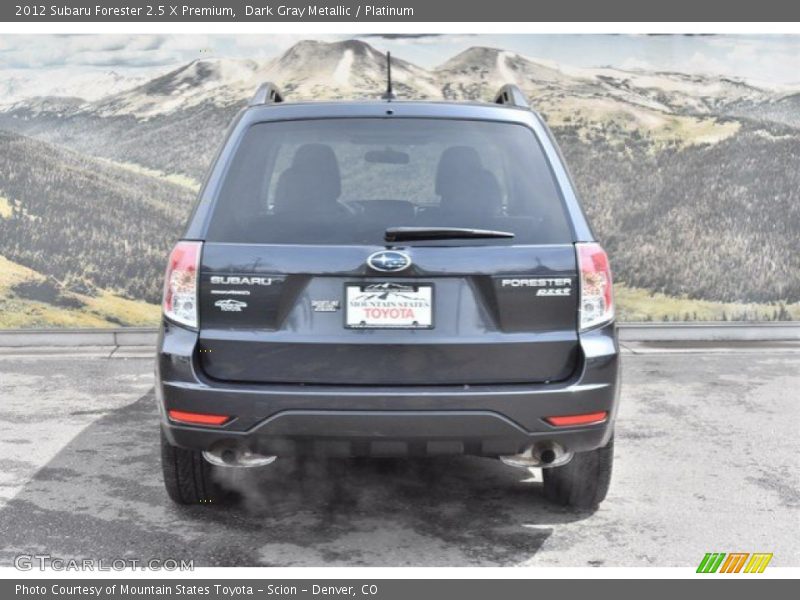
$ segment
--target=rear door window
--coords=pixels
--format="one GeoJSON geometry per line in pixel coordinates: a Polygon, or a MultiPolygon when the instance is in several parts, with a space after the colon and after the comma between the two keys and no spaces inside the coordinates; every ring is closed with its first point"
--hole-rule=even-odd
{"type": "Polygon", "coordinates": [[[351,118],[259,123],[248,128],[223,179],[208,235],[208,241],[245,243],[344,244],[382,244],[386,228],[402,226],[459,227],[494,229],[515,233],[512,240],[473,240],[409,242],[430,245],[567,243],[572,241],[562,199],[544,153],[533,131],[519,124],[457,120],[390,118],[351,118]]]}

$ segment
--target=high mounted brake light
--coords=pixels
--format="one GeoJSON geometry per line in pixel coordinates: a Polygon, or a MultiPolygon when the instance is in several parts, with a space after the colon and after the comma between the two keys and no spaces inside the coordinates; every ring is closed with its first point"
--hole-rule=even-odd
{"type": "Polygon", "coordinates": [[[197,308],[197,275],[202,244],[198,242],[181,241],[177,243],[170,255],[165,278],[163,305],[164,315],[169,319],[179,324],[196,329],[198,323],[197,308]]]}
{"type": "Polygon", "coordinates": [[[579,308],[580,320],[580,330],[583,331],[612,321],[614,317],[614,310],[612,280],[608,257],[600,245],[596,243],[576,243],[580,277],[580,304],[579,308]]]}

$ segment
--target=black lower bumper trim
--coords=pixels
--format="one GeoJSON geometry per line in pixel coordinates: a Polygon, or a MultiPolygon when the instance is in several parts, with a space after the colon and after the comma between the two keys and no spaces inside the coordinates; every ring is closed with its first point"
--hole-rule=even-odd
{"type": "Polygon", "coordinates": [[[579,452],[602,446],[610,435],[610,423],[566,430],[527,431],[502,415],[483,411],[286,411],[263,421],[248,431],[242,432],[165,424],[165,431],[169,440],[176,445],[198,449],[206,449],[218,444],[237,445],[262,454],[284,456],[307,454],[329,456],[430,456],[460,454],[495,456],[516,454],[539,441],[557,442],[569,451],[579,452]]]}

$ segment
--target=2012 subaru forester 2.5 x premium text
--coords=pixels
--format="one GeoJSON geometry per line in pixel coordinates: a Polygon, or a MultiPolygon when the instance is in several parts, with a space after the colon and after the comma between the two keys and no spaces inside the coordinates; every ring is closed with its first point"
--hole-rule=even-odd
{"type": "Polygon", "coordinates": [[[425,456],[465,454],[499,458],[509,465],[543,468],[544,494],[555,503],[582,508],[594,507],[605,497],[611,474],[619,357],[608,259],[592,234],[555,143],[545,124],[514,86],[505,86],[492,104],[377,101],[324,103],[285,103],[275,87],[266,83],[233,123],[206,180],[186,230],[169,257],[157,365],[157,395],[161,413],[163,471],[168,494],[179,503],[216,502],[225,496],[213,477],[213,468],[265,465],[281,456],[425,456]]]}

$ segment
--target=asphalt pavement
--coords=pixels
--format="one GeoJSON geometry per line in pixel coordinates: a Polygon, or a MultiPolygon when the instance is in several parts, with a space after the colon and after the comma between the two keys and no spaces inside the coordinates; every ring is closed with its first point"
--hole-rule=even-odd
{"type": "Polygon", "coordinates": [[[549,505],[541,496],[540,473],[518,470],[489,459],[462,457],[432,460],[280,460],[265,469],[228,471],[220,476],[244,497],[237,506],[177,507],[168,500],[161,481],[158,444],[158,419],[152,391],[153,363],[148,350],[85,348],[76,354],[60,349],[3,349],[0,353],[0,566],[11,566],[16,555],[42,553],[61,558],[193,559],[195,566],[524,566],[696,566],[706,552],[774,552],[773,566],[800,566],[800,348],[795,344],[739,344],[727,345],[629,344],[623,360],[623,394],[617,428],[615,472],[609,497],[596,512],[571,511],[549,505]]]}

